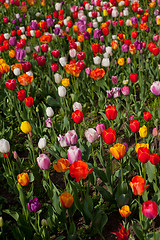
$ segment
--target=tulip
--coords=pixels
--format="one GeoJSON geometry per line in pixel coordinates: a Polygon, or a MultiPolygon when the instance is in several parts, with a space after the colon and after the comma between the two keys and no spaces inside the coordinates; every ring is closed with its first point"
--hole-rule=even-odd
{"type": "Polygon", "coordinates": [[[78,137],[75,131],[76,130],[72,130],[68,131],[65,135],[65,137],[67,145],[75,145],[77,143],[77,139],[78,137]]]}
{"type": "Polygon", "coordinates": [[[157,96],[158,95],[160,95],[160,81],[157,81],[153,82],[153,84],[151,86],[150,90],[153,94],[157,96]]]}
{"type": "Polygon", "coordinates": [[[77,53],[75,49],[70,49],[69,52],[69,54],[71,58],[75,58],[77,53]]]}
{"type": "Polygon", "coordinates": [[[126,230],[122,224],[119,225],[121,225],[121,229],[117,229],[120,231],[118,232],[113,232],[114,235],[116,235],[118,240],[128,240],[129,238],[129,230],[126,230]]]}
{"type": "Polygon", "coordinates": [[[53,72],[57,72],[59,68],[58,63],[53,63],[51,66],[51,68],[53,72]]]}
{"type": "Polygon", "coordinates": [[[105,67],[109,67],[110,66],[110,62],[109,58],[103,58],[102,61],[102,66],[105,67]]]}
{"type": "Polygon", "coordinates": [[[150,219],[153,219],[157,216],[158,212],[158,207],[156,203],[156,202],[148,200],[149,201],[145,201],[142,205],[142,211],[143,215],[150,219]]]}
{"type": "Polygon", "coordinates": [[[5,84],[8,89],[14,91],[16,88],[16,80],[14,79],[10,79],[6,81],[5,84]]]}
{"type": "Polygon", "coordinates": [[[49,118],[45,121],[45,126],[49,128],[52,128],[52,120],[53,119],[49,118]]]}
{"type": "Polygon", "coordinates": [[[3,153],[8,153],[10,150],[10,146],[9,142],[5,139],[0,139],[0,152],[3,153]]]}
{"type": "Polygon", "coordinates": [[[139,131],[140,125],[140,123],[136,120],[131,120],[130,123],[130,127],[131,131],[135,133],[139,131]]]}
{"type": "Polygon", "coordinates": [[[36,212],[40,210],[41,206],[40,201],[39,203],[38,198],[34,197],[33,199],[28,202],[30,203],[27,203],[28,210],[31,212],[36,212]]]}
{"type": "Polygon", "coordinates": [[[56,73],[54,75],[55,82],[58,84],[61,82],[62,78],[62,76],[60,74],[56,73]]]}
{"type": "Polygon", "coordinates": [[[149,149],[149,144],[141,143],[139,144],[138,142],[135,147],[136,154],[137,152],[138,154],[138,149],[142,147],[145,147],[149,149]]]}
{"type": "Polygon", "coordinates": [[[149,161],[150,157],[150,152],[148,148],[146,147],[140,147],[138,150],[137,156],[139,160],[143,163],[147,163],[149,161]]]}
{"type": "Polygon", "coordinates": [[[145,186],[145,179],[143,177],[136,175],[138,176],[136,176],[132,178],[132,182],[129,183],[129,184],[132,189],[133,194],[135,195],[139,195],[139,196],[143,195],[143,194],[145,191],[150,185],[145,186]]]}
{"type": "Polygon", "coordinates": [[[107,95],[108,98],[112,98],[113,96],[113,91],[112,90],[108,90],[106,91],[107,95]]]}
{"type": "Polygon", "coordinates": [[[17,60],[21,60],[24,59],[25,55],[26,57],[26,51],[22,49],[18,49],[17,51],[16,49],[16,58],[17,60]]]}
{"type": "Polygon", "coordinates": [[[73,105],[73,111],[79,110],[82,111],[82,107],[81,103],[75,102],[73,105]]]}
{"type": "Polygon", "coordinates": [[[158,154],[157,153],[153,153],[151,154],[150,155],[150,159],[149,159],[151,163],[151,164],[156,165],[159,163],[160,159],[158,154]]]}
{"type": "Polygon", "coordinates": [[[113,84],[117,84],[118,80],[117,76],[112,76],[111,80],[113,84]]]}
{"type": "Polygon", "coordinates": [[[107,106],[107,107],[105,111],[105,114],[108,119],[111,120],[112,120],[116,119],[117,115],[117,111],[115,107],[116,106],[112,106],[111,105],[107,106]]]}
{"type": "Polygon", "coordinates": [[[96,140],[98,139],[98,135],[96,131],[97,130],[92,129],[94,128],[89,128],[89,129],[84,132],[86,133],[84,133],[86,138],[88,142],[92,143],[96,140]]]}
{"type": "Polygon", "coordinates": [[[98,123],[96,127],[96,131],[98,135],[101,135],[102,133],[105,129],[105,125],[103,124],[98,123]]]}
{"type": "Polygon", "coordinates": [[[21,90],[17,91],[17,98],[21,101],[23,101],[26,97],[26,91],[24,90],[21,90]]]}
{"type": "Polygon", "coordinates": [[[124,207],[123,205],[121,209],[119,209],[119,211],[121,216],[126,218],[127,217],[131,214],[130,207],[128,205],[124,205],[124,207]]]}
{"type": "Polygon", "coordinates": [[[59,63],[60,63],[62,67],[66,67],[65,66],[67,63],[67,58],[66,57],[63,57],[59,58],[59,63]]]}
{"type": "Polygon", "coordinates": [[[116,140],[116,133],[114,129],[108,128],[110,129],[105,129],[102,133],[102,137],[104,142],[110,145],[111,144],[113,144],[116,140]]]}
{"type": "Polygon", "coordinates": [[[95,65],[99,65],[101,62],[101,58],[98,56],[94,57],[93,60],[95,65]]]}
{"type": "Polygon", "coordinates": [[[45,170],[49,169],[51,163],[50,160],[47,155],[43,154],[40,154],[38,158],[37,156],[37,161],[38,165],[41,170],[45,170]]]}
{"type": "Polygon", "coordinates": [[[26,121],[24,121],[21,123],[21,127],[20,127],[22,131],[23,132],[27,134],[30,132],[31,132],[32,129],[30,123],[26,121]]]}
{"type": "Polygon", "coordinates": [[[73,196],[69,193],[67,192],[62,193],[59,197],[59,199],[61,203],[64,208],[70,208],[72,205],[74,201],[74,200],[73,196]]]}
{"type": "Polygon", "coordinates": [[[52,117],[54,116],[54,112],[52,108],[51,107],[47,107],[46,112],[47,117],[51,118],[52,117]]]}
{"type": "Polygon", "coordinates": [[[69,163],[68,159],[60,158],[62,159],[58,159],[57,163],[53,165],[53,167],[56,171],[57,172],[61,173],[62,172],[66,172],[69,168],[70,163],[69,163]]]}
{"type": "Polygon", "coordinates": [[[147,128],[144,124],[139,130],[140,137],[144,138],[147,137],[147,128]]]}
{"type": "Polygon", "coordinates": [[[125,146],[122,144],[118,143],[114,145],[110,148],[110,153],[117,159],[122,159],[124,157],[126,150],[125,146]]]}
{"type": "Polygon", "coordinates": [[[75,178],[76,181],[80,181],[82,179],[86,179],[86,178],[89,174],[93,172],[93,168],[92,167],[89,171],[88,168],[88,164],[80,160],[76,161],[72,164],[71,164],[69,169],[71,177],[75,178]]]}
{"type": "Polygon", "coordinates": [[[43,56],[38,56],[36,59],[37,63],[39,66],[43,66],[45,64],[46,60],[47,59],[43,56]]]}
{"type": "Polygon", "coordinates": [[[29,183],[29,178],[28,173],[22,173],[17,175],[17,179],[18,183],[22,186],[27,186],[29,183]]]}
{"type": "Polygon", "coordinates": [[[145,112],[144,111],[143,116],[146,121],[150,121],[152,116],[151,117],[151,113],[149,112],[145,112]]]}
{"type": "Polygon", "coordinates": [[[157,128],[154,128],[152,132],[152,134],[155,138],[156,137],[158,136],[158,132],[157,128]]]}
{"type": "Polygon", "coordinates": [[[29,71],[30,71],[31,67],[31,63],[29,62],[24,62],[26,63],[22,63],[22,68],[24,73],[25,73],[29,71]]]}
{"type": "Polygon", "coordinates": [[[58,89],[58,95],[61,97],[65,97],[66,95],[66,88],[63,86],[59,86],[58,89]]]}
{"type": "Polygon", "coordinates": [[[70,164],[74,163],[74,162],[82,159],[82,156],[81,149],[76,147],[77,146],[73,146],[69,147],[69,148],[67,152],[68,158],[70,164]]]}
{"type": "Polygon", "coordinates": [[[83,112],[79,110],[77,110],[72,113],[72,118],[74,122],[78,124],[82,122],[83,120],[83,112]]]}
{"type": "Polygon", "coordinates": [[[53,57],[58,58],[60,54],[60,51],[57,49],[56,49],[51,52],[51,53],[53,57]]]}
{"type": "Polygon", "coordinates": [[[24,101],[26,105],[26,106],[31,107],[33,105],[34,101],[34,99],[33,98],[29,96],[30,97],[25,98],[24,101]]]}
{"type": "Polygon", "coordinates": [[[126,96],[127,95],[129,95],[129,87],[127,86],[125,86],[121,88],[121,90],[122,94],[126,96]]]}
{"type": "Polygon", "coordinates": [[[136,83],[138,79],[138,75],[135,73],[133,73],[129,75],[131,82],[135,83],[135,81],[136,83]]]}
{"type": "Polygon", "coordinates": [[[61,147],[66,147],[67,146],[66,137],[62,135],[59,135],[57,138],[59,143],[61,147]]]}
{"type": "Polygon", "coordinates": [[[20,74],[20,69],[19,68],[15,68],[13,71],[13,72],[15,76],[19,76],[20,74]]]}
{"type": "Polygon", "coordinates": [[[46,146],[46,138],[44,137],[42,138],[40,138],[38,144],[38,148],[40,149],[44,149],[46,146]]]}

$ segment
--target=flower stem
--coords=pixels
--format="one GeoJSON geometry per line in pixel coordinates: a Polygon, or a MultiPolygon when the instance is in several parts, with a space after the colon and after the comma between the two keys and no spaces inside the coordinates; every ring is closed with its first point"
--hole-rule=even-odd
{"type": "Polygon", "coordinates": [[[120,159],[120,163],[121,173],[121,184],[123,181],[123,172],[122,165],[122,161],[120,159]]]}

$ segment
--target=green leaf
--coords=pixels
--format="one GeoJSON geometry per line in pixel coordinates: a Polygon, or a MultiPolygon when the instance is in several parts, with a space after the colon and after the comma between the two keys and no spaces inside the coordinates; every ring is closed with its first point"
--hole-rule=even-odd
{"type": "Polygon", "coordinates": [[[96,186],[96,188],[100,193],[103,197],[105,201],[111,201],[113,198],[109,191],[108,191],[102,187],[100,186],[96,186]]]}
{"type": "Polygon", "coordinates": [[[30,183],[34,181],[34,177],[33,173],[29,173],[29,181],[30,183]]]}
{"type": "Polygon", "coordinates": [[[107,179],[105,172],[99,168],[93,167],[93,170],[96,174],[103,182],[107,183],[108,182],[107,179]]]}
{"type": "Polygon", "coordinates": [[[139,240],[146,240],[144,238],[142,228],[141,230],[140,226],[138,226],[137,222],[133,222],[133,225],[132,226],[135,233],[139,240]]]}
{"type": "Polygon", "coordinates": [[[145,165],[146,173],[148,176],[148,178],[149,182],[153,182],[155,169],[155,166],[152,164],[151,163],[149,160],[145,165]]]}
{"type": "Polygon", "coordinates": [[[58,102],[53,98],[51,96],[47,96],[46,101],[47,104],[51,107],[59,107],[60,106],[59,102],[58,102]]]}
{"type": "Polygon", "coordinates": [[[19,218],[19,214],[15,211],[9,210],[10,209],[7,209],[3,210],[3,212],[9,215],[15,219],[17,222],[19,218]]]}
{"type": "Polygon", "coordinates": [[[95,228],[97,232],[101,234],[103,230],[103,229],[106,224],[108,220],[108,217],[104,211],[100,210],[98,210],[94,215],[92,224],[94,228],[95,228]]]}
{"type": "Polygon", "coordinates": [[[76,226],[74,222],[72,221],[70,225],[69,232],[71,234],[75,234],[76,232],[76,226]]]}

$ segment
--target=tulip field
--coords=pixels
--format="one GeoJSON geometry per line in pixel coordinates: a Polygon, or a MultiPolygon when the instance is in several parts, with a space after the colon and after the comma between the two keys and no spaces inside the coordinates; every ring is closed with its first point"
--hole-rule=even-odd
{"type": "Polygon", "coordinates": [[[106,240],[160,240],[160,84],[160,0],[92,0],[84,1],[76,0],[56,1],[44,0],[0,0],[0,183],[0,239],[5,240],[106,240]]]}

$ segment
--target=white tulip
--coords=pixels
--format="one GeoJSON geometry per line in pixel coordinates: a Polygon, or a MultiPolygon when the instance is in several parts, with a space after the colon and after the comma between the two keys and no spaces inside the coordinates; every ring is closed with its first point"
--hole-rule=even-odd
{"type": "Polygon", "coordinates": [[[104,58],[108,58],[109,56],[109,55],[106,51],[103,55],[104,58]]]}
{"type": "Polygon", "coordinates": [[[58,95],[61,97],[65,97],[66,95],[66,88],[63,86],[59,86],[58,89],[58,95]]]}
{"type": "Polygon", "coordinates": [[[103,67],[109,67],[110,66],[110,62],[109,58],[103,58],[102,61],[102,63],[101,63],[103,67]]]}
{"type": "Polygon", "coordinates": [[[92,18],[90,17],[92,17],[92,12],[88,12],[88,17],[92,18]]]}
{"type": "Polygon", "coordinates": [[[23,39],[27,40],[27,38],[25,34],[23,34],[22,36],[21,34],[21,39],[23,39]]]}
{"type": "Polygon", "coordinates": [[[112,47],[108,46],[106,48],[106,53],[111,54],[112,52],[112,47]]]}
{"type": "Polygon", "coordinates": [[[53,107],[47,107],[46,111],[46,115],[50,118],[54,116],[54,112],[52,108],[53,107]]]}
{"type": "Polygon", "coordinates": [[[20,69],[19,68],[15,68],[13,71],[13,72],[15,76],[19,76],[20,74],[20,69]]]}
{"type": "Polygon", "coordinates": [[[122,2],[118,2],[120,3],[118,4],[120,7],[124,6],[124,1],[120,1],[122,2]]]}
{"type": "Polygon", "coordinates": [[[38,11],[35,15],[37,16],[35,17],[38,17],[42,14],[39,12],[38,11]]]}
{"type": "Polygon", "coordinates": [[[25,73],[30,76],[31,74],[33,77],[33,72],[32,71],[29,71],[25,73]]]}
{"type": "Polygon", "coordinates": [[[73,111],[79,110],[82,111],[82,107],[81,103],[75,102],[73,105],[73,111]]]}
{"type": "Polygon", "coordinates": [[[35,30],[30,30],[30,33],[33,38],[35,35],[35,30]]]}
{"type": "Polygon", "coordinates": [[[10,146],[9,142],[5,139],[0,139],[0,152],[3,153],[8,153],[10,150],[10,146]]]}
{"type": "Polygon", "coordinates": [[[86,4],[85,5],[85,10],[90,10],[90,4],[88,3],[86,4]]]}
{"type": "Polygon", "coordinates": [[[123,11],[123,15],[126,16],[130,15],[129,14],[128,8],[125,8],[123,11]]]}
{"type": "Polygon", "coordinates": [[[97,65],[101,63],[101,58],[98,56],[97,56],[93,58],[94,64],[97,65]]]}
{"type": "Polygon", "coordinates": [[[44,137],[42,138],[40,138],[38,144],[38,148],[43,149],[46,147],[46,138],[44,137]]]}
{"type": "Polygon", "coordinates": [[[103,17],[99,16],[98,18],[97,16],[97,20],[98,22],[102,22],[103,21],[103,17]]]}
{"type": "Polygon", "coordinates": [[[31,48],[28,46],[26,46],[25,51],[26,49],[26,53],[30,53],[31,52],[31,48]]]}
{"type": "Polygon", "coordinates": [[[61,57],[60,59],[59,57],[59,62],[63,68],[67,63],[67,58],[65,57],[61,57]]]}
{"type": "Polygon", "coordinates": [[[63,3],[56,3],[55,6],[55,10],[57,11],[61,10],[62,4],[63,3]]]}
{"type": "Polygon", "coordinates": [[[10,37],[10,34],[9,33],[5,33],[4,36],[4,37],[7,41],[10,37]]]}
{"type": "Polygon", "coordinates": [[[112,13],[112,17],[116,17],[114,18],[118,17],[119,13],[118,10],[113,10],[112,13]]]}
{"type": "Polygon", "coordinates": [[[23,34],[25,31],[25,27],[24,26],[19,28],[23,34]]]}
{"type": "Polygon", "coordinates": [[[54,76],[55,81],[58,85],[61,81],[62,79],[62,77],[59,73],[55,73],[54,76]]]}
{"type": "Polygon", "coordinates": [[[98,28],[98,23],[97,22],[93,22],[93,28],[98,28]]]}

